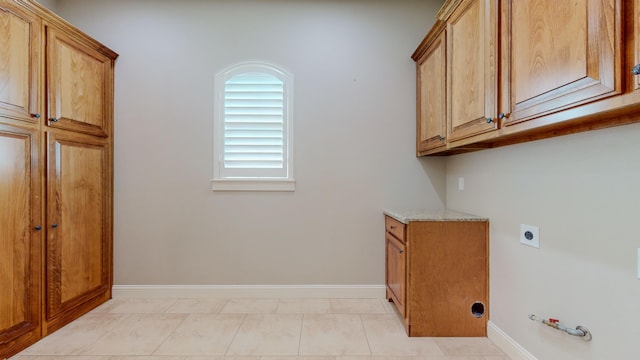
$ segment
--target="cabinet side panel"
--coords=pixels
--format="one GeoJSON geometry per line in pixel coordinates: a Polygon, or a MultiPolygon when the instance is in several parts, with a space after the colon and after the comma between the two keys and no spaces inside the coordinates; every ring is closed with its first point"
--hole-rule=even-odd
{"type": "Polygon", "coordinates": [[[433,222],[411,222],[410,227],[410,237],[409,241],[412,245],[410,251],[409,287],[411,296],[409,300],[411,336],[486,336],[486,327],[488,302],[487,237],[487,222],[471,222],[435,221],[433,222]],[[472,306],[477,302],[482,303],[485,309],[483,317],[476,317],[472,312],[472,306]]]}

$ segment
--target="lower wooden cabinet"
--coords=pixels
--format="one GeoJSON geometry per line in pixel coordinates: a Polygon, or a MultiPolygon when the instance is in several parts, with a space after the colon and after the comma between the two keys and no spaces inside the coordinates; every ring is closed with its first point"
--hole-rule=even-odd
{"type": "Polygon", "coordinates": [[[488,314],[488,239],[489,225],[488,220],[465,214],[445,211],[423,214],[408,217],[387,215],[385,219],[386,227],[386,274],[387,298],[394,303],[403,319],[408,336],[449,337],[485,337],[488,314]]]}

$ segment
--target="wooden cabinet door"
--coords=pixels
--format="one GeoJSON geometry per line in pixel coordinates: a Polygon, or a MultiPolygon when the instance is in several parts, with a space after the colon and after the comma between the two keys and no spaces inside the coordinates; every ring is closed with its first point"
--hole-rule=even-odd
{"type": "Polygon", "coordinates": [[[0,124],[0,358],[5,358],[40,339],[40,284],[41,232],[36,227],[41,227],[39,177],[37,160],[38,156],[37,152],[38,142],[36,133],[0,124]]]}
{"type": "Polygon", "coordinates": [[[445,146],[446,126],[446,42],[444,26],[440,32],[424,51],[416,61],[417,72],[417,156],[423,155],[422,153],[433,149],[445,146]]]}
{"type": "Polygon", "coordinates": [[[406,262],[405,245],[390,235],[386,233],[386,275],[387,289],[400,312],[405,317],[406,289],[406,262]]]}
{"type": "Polygon", "coordinates": [[[551,113],[621,93],[621,49],[622,43],[621,0],[604,1],[598,0],[575,0],[571,1],[541,0],[520,1],[503,0],[501,21],[503,30],[502,57],[504,66],[502,70],[503,112],[511,112],[505,124],[515,124],[551,113]]]}
{"type": "Polygon", "coordinates": [[[447,96],[448,138],[450,142],[496,129],[497,108],[496,104],[497,88],[496,68],[497,64],[497,42],[496,7],[495,0],[463,0],[447,21],[447,70],[448,92],[447,96]]]}
{"type": "Polygon", "coordinates": [[[52,27],[47,27],[46,64],[47,72],[48,126],[65,129],[100,136],[108,136],[110,131],[107,125],[111,115],[106,112],[111,108],[106,105],[111,101],[112,85],[111,59],[99,52],[80,43],[64,33],[52,27]]]}
{"type": "Polygon", "coordinates": [[[0,113],[1,117],[33,122],[39,115],[38,92],[39,70],[39,53],[38,48],[40,40],[40,21],[30,13],[23,10],[15,4],[4,2],[0,5],[0,113]]]}
{"type": "Polygon", "coordinates": [[[47,237],[46,272],[47,286],[46,290],[47,332],[54,330],[84,313],[83,309],[87,310],[110,297],[111,277],[111,197],[111,179],[109,145],[105,140],[84,135],[48,133],[47,237]]]}
{"type": "MultiPolygon", "coordinates": [[[[629,67],[632,68],[638,66],[632,74],[631,73],[632,79],[632,89],[635,91],[640,89],[640,74],[635,74],[640,72],[640,0],[634,0],[633,7],[634,9],[632,21],[633,25],[632,37],[633,41],[633,60],[629,67]]],[[[630,71],[631,70],[626,69],[625,73],[626,74],[626,71],[630,71]]]]}

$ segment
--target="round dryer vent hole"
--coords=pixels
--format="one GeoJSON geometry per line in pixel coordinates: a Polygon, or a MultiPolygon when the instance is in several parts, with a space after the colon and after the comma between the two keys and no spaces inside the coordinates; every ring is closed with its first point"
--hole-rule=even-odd
{"type": "Polygon", "coordinates": [[[485,312],[485,305],[481,302],[475,302],[471,307],[471,313],[474,317],[479,318],[483,317],[483,316],[485,312]]]}

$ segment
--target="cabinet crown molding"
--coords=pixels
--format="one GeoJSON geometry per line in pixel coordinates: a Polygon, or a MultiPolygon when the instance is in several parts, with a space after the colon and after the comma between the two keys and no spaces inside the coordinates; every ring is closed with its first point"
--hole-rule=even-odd
{"type": "Polygon", "coordinates": [[[436,15],[437,20],[446,21],[454,11],[462,2],[464,0],[449,0],[445,2],[436,15]]]}

